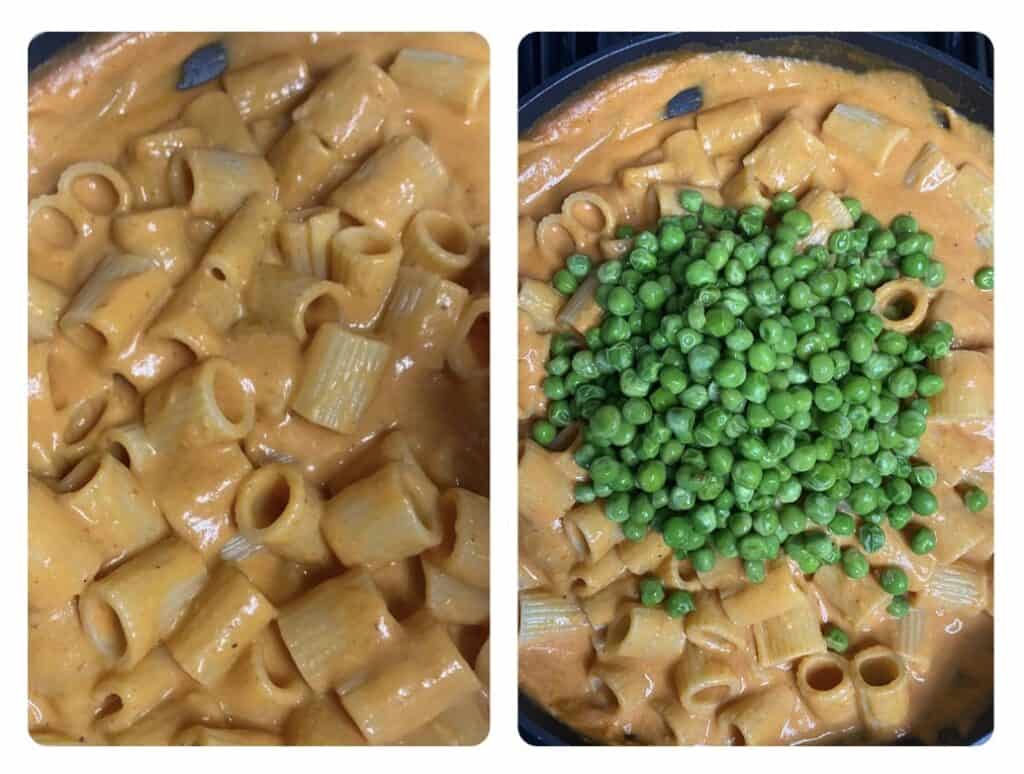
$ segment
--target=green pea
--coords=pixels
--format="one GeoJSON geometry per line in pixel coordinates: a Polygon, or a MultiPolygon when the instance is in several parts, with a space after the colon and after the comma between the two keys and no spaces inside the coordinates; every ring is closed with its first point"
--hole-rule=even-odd
{"type": "Polygon", "coordinates": [[[824,639],[828,650],[841,654],[846,652],[849,647],[849,637],[843,630],[833,625],[829,625],[824,634],[824,639]]]}
{"type": "Polygon", "coordinates": [[[986,266],[978,269],[974,276],[974,283],[977,288],[984,291],[991,291],[994,287],[994,270],[992,266],[986,266]]]}
{"type": "Polygon", "coordinates": [[[915,554],[922,555],[930,553],[935,549],[937,542],[936,534],[931,528],[923,527],[916,531],[911,539],[910,544],[911,549],[915,554]]]}
{"type": "Polygon", "coordinates": [[[626,540],[636,543],[644,540],[648,533],[649,527],[645,524],[631,519],[621,525],[621,529],[626,540]]]}
{"type": "Polygon", "coordinates": [[[988,506],[989,498],[987,494],[981,489],[977,487],[970,487],[964,494],[963,499],[966,506],[971,513],[976,513],[982,511],[988,506]]]}
{"type": "Polygon", "coordinates": [[[905,255],[900,259],[899,268],[902,274],[909,277],[921,279],[926,275],[930,262],[927,256],[920,252],[916,252],[905,255]]]}
{"type": "Polygon", "coordinates": [[[681,224],[670,223],[661,228],[659,235],[659,249],[662,253],[669,254],[677,252],[682,248],[686,238],[685,231],[681,224]]]}
{"type": "Polygon", "coordinates": [[[569,256],[566,261],[566,268],[572,275],[578,279],[585,279],[590,272],[591,268],[591,260],[587,255],[578,253],[569,256]]]}
{"type": "Polygon", "coordinates": [[[908,579],[906,574],[901,568],[895,567],[886,567],[879,573],[879,583],[886,592],[894,596],[904,594],[908,588],[908,579]]]}
{"type": "Polygon", "coordinates": [[[728,519],[727,526],[730,532],[737,538],[741,538],[749,533],[752,528],[752,516],[746,512],[733,513],[728,519]]]}
{"type": "Polygon", "coordinates": [[[775,369],[776,361],[776,354],[767,343],[760,342],[755,342],[747,352],[747,359],[748,363],[752,369],[761,373],[768,373],[775,369]]]}
{"type": "Polygon", "coordinates": [[[709,534],[715,530],[717,526],[717,516],[715,512],[714,506],[708,503],[704,503],[695,509],[691,515],[691,519],[694,530],[700,534],[705,535],[709,534]]]}
{"type": "Polygon", "coordinates": [[[745,575],[748,581],[754,584],[761,584],[765,579],[767,570],[764,559],[745,559],[743,563],[745,575]]]}
{"type": "Polygon", "coordinates": [[[668,616],[674,618],[681,618],[695,610],[695,603],[692,595],[689,591],[683,590],[677,590],[670,593],[665,601],[665,609],[668,616]]]}
{"type": "Polygon", "coordinates": [[[825,413],[835,411],[841,407],[843,399],[842,391],[838,387],[833,384],[821,384],[816,387],[814,391],[814,403],[817,408],[825,413]]]}
{"type": "Polygon", "coordinates": [[[771,205],[772,211],[777,214],[783,214],[795,208],[797,203],[795,195],[790,192],[781,192],[774,195],[771,205]]]}
{"type": "Polygon", "coordinates": [[[910,507],[918,514],[924,516],[929,516],[933,514],[937,511],[938,505],[935,495],[928,489],[919,486],[914,488],[909,503],[910,507]]]}
{"type": "Polygon", "coordinates": [[[618,282],[622,275],[623,269],[623,265],[620,260],[614,259],[600,264],[597,269],[597,275],[598,279],[601,283],[606,285],[618,282]]]}
{"type": "Polygon", "coordinates": [[[855,529],[855,521],[852,516],[846,513],[837,513],[828,525],[828,528],[831,533],[838,536],[848,536],[853,534],[855,529]]]}
{"type": "Polygon", "coordinates": [[[641,580],[639,586],[640,598],[643,605],[649,607],[655,607],[661,604],[665,599],[665,591],[663,585],[657,578],[648,577],[641,580]]]}
{"type": "Polygon", "coordinates": [[[841,553],[841,560],[845,574],[852,579],[857,580],[864,578],[868,573],[871,568],[865,556],[855,549],[848,548],[841,553]]]}
{"type": "Polygon", "coordinates": [[[857,532],[858,540],[866,552],[873,553],[881,549],[885,544],[885,534],[878,525],[867,523],[861,525],[857,532]]]}
{"type": "Polygon", "coordinates": [[[659,460],[652,460],[643,464],[639,469],[636,476],[639,487],[644,491],[649,493],[656,491],[664,486],[667,479],[667,470],[665,464],[659,460]]]}
{"type": "Polygon", "coordinates": [[[564,295],[572,295],[577,290],[579,282],[575,276],[567,270],[563,269],[556,272],[552,280],[552,285],[556,290],[564,295]]]}
{"type": "Polygon", "coordinates": [[[621,414],[618,408],[613,405],[604,405],[596,411],[590,420],[589,426],[594,433],[601,437],[609,438],[614,435],[619,429],[622,422],[621,414]]]}
{"type": "Polygon", "coordinates": [[[908,214],[902,214],[894,217],[890,224],[890,230],[898,237],[917,233],[919,229],[918,224],[915,218],[908,214]]]}
{"type": "Polygon", "coordinates": [[[887,517],[890,525],[893,529],[900,530],[907,526],[913,517],[913,511],[908,505],[892,505],[887,512],[887,517]]]}
{"type": "Polygon", "coordinates": [[[624,492],[616,492],[605,500],[605,514],[608,519],[614,522],[623,523],[629,519],[629,514],[630,499],[628,494],[624,492]]]}
{"type": "Polygon", "coordinates": [[[925,398],[930,398],[942,392],[944,388],[944,380],[937,373],[928,372],[919,376],[917,384],[917,390],[918,394],[925,398]]]}
{"type": "Polygon", "coordinates": [[[712,543],[719,554],[724,558],[734,558],[738,556],[738,549],[736,537],[727,527],[716,530],[712,537],[712,543]]]}
{"type": "Polygon", "coordinates": [[[630,520],[642,524],[647,524],[651,522],[655,515],[655,509],[650,497],[642,493],[632,496],[630,503],[630,520]]]}
{"type": "Polygon", "coordinates": [[[542,419],[535,422],[532,428],[532,438],[539,444],[546,447],[550,445],[554,440],[557,434],[557,430],[551,422],[542,419]]]}
{"type": "Polygon", "coordinates": [[[931,260],[926,268],[922,280],[925,285],[930,288],[939,288],[944,284],[946,277],[946,270],[943,264],[939,261],[931,260]]]}
{"type": "Polygon", "coordinates": [[[897,619],[905,617],[909,612],[910,608],[910,604],[905,596],[900,595],[893,598],[887,607],[887,611],[892,617],[897,619]]]}
{"type": "Polygon", "coordinates": [[[703,204],[703,196],[699,191],[686,189],[679,192],[679,202],[686,211],[693,213],[699,213],[703,204]]]}
{"type": "Polygon", "coordinates": [[[593,485],[585,482],[577,483],[574,489],[574,498],[577,503],[586,504],[594,502],[596,498],[596,493],[593,485]]]}
{"type": "Polygon", "coordinates": [[[616,316],[627,317],[635,311],[636,307],[635,299],[632,293],[624,287],[616,286],[610,293],[608,299],[608,311],[616,316]]]}

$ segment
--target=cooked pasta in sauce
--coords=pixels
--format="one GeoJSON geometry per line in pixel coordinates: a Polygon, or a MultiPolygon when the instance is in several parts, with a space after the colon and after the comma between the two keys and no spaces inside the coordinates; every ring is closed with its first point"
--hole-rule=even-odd
{"type": "Polygon", "coordinates": [[[992,135],[931,98],[917,79],[908,73],[878,71],[858,74],[811,62],[722,52],[654,58],[614,74],[546,115],[520,139],[519,415],[522,431],[520,474],[520,684],[525,692],[561,720],[595,741],[633,744],[769,744],[887,742],[910,735],[931,743],[947,728],[964,735],[992,702],[992,506],[968,509],[960,493],[972,485],[991,493],[993,476],[992,293],[974,284],[976,271],[992,264],[992,135]],[[760,586],[747,582],[738,559],[722,559],[707,573],[674,556],[657,535],[633,544],[599,506],[575,502],[574,487],[590,477],[573,458],[580,441],[565,431],[546,447],[529,438],[531,425],[548,410],[543,382],[553,336],[574,326],[580,332],[600,321],[600,307],[571,308],[550,283],[570,255],[583,252],[595,263],[621,257],[632,248],[620,227],[655,228],[660,217],[684,215],[679,193],[694,188],[719,207],[768,206],[779,192],[791,192],[809,213],[815,196],[854,197],[883,223],[908,212],[934,237],[934,254],[947,269],[941,290],[910,282],[917,297],[914,319],[901,321],[908,331],[942,320],[954,326],[953,353],[933,366],[945,380],[945,391],[933,399],[917,458],[936,468],[938,512],[907,527],[926,524],[938,535],[933,551],[912,554],[900,532],[887,526],[887,549],[868,555],[872,566],[903,565],[910,576],[910,613],[898,620],[887,612],[888,595],[869,577],[856,582],[831,565],[810,576],[780,552],[760,586]],[[653,575],[667,590],[691,591],[696,609],[680,621],[640,602],[640,578],[653,575]],[[698,113],[665,120],[664,105],[681,90],[699,86],[704,102],[698,113]],[[822,634],[835,624],[849,635],[849,648],[840,655],[827,648],[822,634]]]}
{"type": "Polygon", "coordinates": [[[476,744],[488,728],[488,51],[482,38],[466,34],[171,34],[93,35],[31,76],[29,100],[29,728],[39,743],[234,745],[476,744]],[[227,57],[227,71],[195,89],[175,89],[182,63],[196,50],[218,41],[227,57]]]}

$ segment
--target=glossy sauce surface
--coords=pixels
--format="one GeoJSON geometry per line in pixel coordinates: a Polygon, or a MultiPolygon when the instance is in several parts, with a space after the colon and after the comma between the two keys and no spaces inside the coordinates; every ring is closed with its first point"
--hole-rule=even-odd
{"type": "MultiPolygon", "coordinates": [[[[549,214],[558,213],[566,196],[580,190],[612,191],[621,207],[617,223],[652,229],[658,220],[658,207],[652,191],[624,191],[618,175],[622,169],[661,161],[660,143],[675,132],[696,127],[694,114],[664,120],[664,105],[682,89],[700,87],[704,111],[745,98],[753,98],[763,115],[763,137],[788,113],[816,132],[837,102],[865,107],[910,130],[878,171],[842,147],[828,145],[833,170],[819,170],[816,184],[857,199],[882,222],[909,211],[935,239],[935,255],[948,270],[939,307],[932,303],[933,318],[952,322],[957,336],[954,347],[990,352],[993,342],[992,293],[981,292],[972,282],[976,270],[993,262],[992,251],[978,240],[979,223],[943,190],[920,192],[903,185],[904,174],[927,142],[933,143],[958,167],[970,163],[992,178],[993,136],[932,99],[911,73],[881,71],[858,74],[811,62],[723,52],[659,57],[623,69],[573,95],[519,138],[520,277],[547,280],[561,267],[560,260],[541,250],[532,238],[536,224],[549,214]]],[[[589,737],[608,743],[672,744],[676,739],[665,720],[664,707],[677,702],[671,664],[630,664],[644,675],[649,689],[636,709],[624,714],[590,670],[600,656],[605,631],[599,628],[521,645],[519,665],[520,687],[562,720],[589,737]]],[[[932,743],[943,728],[966,733],[978,715],[992,704],[992,616],[950,609],[934,611],[927,623],[937,644],[929,671],[912,674],[910,734],[932,743]]],[[[962,422],[930,421],[918,456],[936,467],[942,486],[951,487],[972,481],[991,492],[994,463],[992,417],[962,422]]],[[[549,339],[520,313],[520,419],[540,414],[545,403],[540,387],[549,339]]],[[[849,742],[800,705],[786,721],[778,743],[849,742]]],[[[521,586],[532,591],[566,593],[565,579],[546,576],[536,555],[521,549],[521,586]]],[[[778,682],[794,685],[794,665],[767,669],[747,662],[735,665],[744,681],[744,693],[778,682]]],[[[883,612],[864,632],[852,633],[850,653],[876,643],[892,644],[896,624],[883,612]]],[[[686,743],[730,744],[729,730],[708,718],[690,717],[686,743]]],[[[992,506],[977,516],[988,537],[963,560],[991,578],[992,506]]],[[[725,181],[740,165],[743,153],[714,159],[725,181]]],[[[984,392],[991,406],[991,364],[967,383],[984,392]]],[[[829,607],[809,577],[805,588],[826,621],[829,607]]],[[[544,545],[564,544],[564,534],[544,545]]],[[[583,251],[598,257],[597,245],[583,251]]]]}
{"type": "MultiPolygon", "coordinates": [[[[207,446],[178,455],[164,455],[138,476],[141,489],[175,508],[176,523],[212,569],[227,557],[219,552],[238,534],[231,509],[240,478],[256,467],[283,460],[300,463],[306,478],[328,496],[366,472],[365,460],[388,433],[400,430],[420,464],[441,490],[458,486],[486,496],[488,488],[488,379],[460,380],[447,368],[424,368],[414,352],[395,351],[373,400],[354,431],[339,435],[273,403],[273,396],[291,394],[301,367],[302,345],[294,338],[246,316],[226,333],[224,355],[246,373],[246,389],[255,393],[259,407],[252,431],[240,442],[207,446]]],[[[186,92],[175,89],[182,62],[198,47],[216,40],[224,43],[231,71],[287,52],[307,62],[315,84],[331,68],[359,53],[386,69],[401,48],[440,51],[486,63],[488,45],[477,35],[453,33],[204,33],[126,33],[89,37],[86,47],[45,66],[29,80],[29,199],[53,192],[64,168],[81,161],[101,161],[123,169],[137,138],[178,123],[183,110],[199,96],[220,88],[217,80],[186,92]]],[[[124,404],[119,417],[102,419],[107,426],[141,422],[141,397],[193,361],[181,345],[154,346],[141,335],[112,362],[92,357],[58,331],[50,340],[30,347],[30,448],[56,460],[44,480],[51,486],[92,448],[73,448],[78,425],[85,436],[97,418],[43,409],[43,403],[62,406],[67,395],[103,393],[111,379],[124,404]]],[[[94,685],[110,668],[84,634],[73,599],[63,608],[30,615],[30,726],[48,741],[116,742],[93,723],[108,710],[95,704],[94,685]]],[[[399,106],[388,117],[386,136],[416,134],[430,145],[448,170],[452,183],[440,208],[486,235],[488,216],[488,100],[486,93],[471,113],[462,114],[427,92],[402,87],[399,106]]],[[[236,562],[253,584],[279,608],[342,568],[316,568],[281,559],[262,549],[236,562]]],[[[405,618],[424,605],[424,580],[417,556],[372,571],[394,617],[405,618]]],[[[60,289],[71,296],[88,271],[66,272],[67,253],[60,249],[30,249],[29,272],[38,278],[76,277],[60,289]]],[[[97,217],[79,236],[91,257],[119,251],[110,234],[110,217],[97,217]]],[[[487,623],[449,626],[448,630],[466,660],[472,665],[487,635],[487,623]]],[[[487,247],[485,238],[478,261],[458,279],[474,297],[487,295],[487,247]]],[[[194,218],[189,228],[198,255],[220,224],[194,218]]],[[[261,132],[281,134],[290,123],[287,111],[250,128],[259,145],[261,132]]],[[[276,650],[283,674],[296,674],[282,643],[276,650]]],[[[231,726],[230,707],[199,714],[231,726]]],[[[38,226],[58,248],[63,224],[38,226]]],[[[474,335],[486,362],[486,328],[474,335]]],[[[284,718],[278,718],[261,730],[281,732],[284,718]]]]}

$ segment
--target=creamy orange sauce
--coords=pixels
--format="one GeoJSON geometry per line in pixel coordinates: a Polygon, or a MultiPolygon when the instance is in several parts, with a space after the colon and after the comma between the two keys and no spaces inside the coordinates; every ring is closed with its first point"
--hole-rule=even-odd
{"type": "MultiPolygon", "coordinates": [[[[929,320],[943,319],[955,326],[955,347],[990,352],[993,341],[992,296],[973,285],[975,271],[993,262],[991,248],[978,239],[979,221],[941,187],[925,192],[904,186],[904,175],[926,143],[934,143],[957,169],[968,163],[992,179],[993,136],[932,99],[918,80],[907,72],[879,71],[857,74],[812,62],[725,52],[658,57],[625,68],[586,88],[543,117],[519,139],[520,274],[523,279],[549,280],[568,253],[582,251],[600,261],[604,247],[592,232],[574,240],[563,232],[546,247],[537,245],[538,223],[546,216],[560,212],[564,198],[577,191],[592,191],[613,203],[615,223],[653,229],[660,214],[653,187],[628,187],[622,181],[622,169],[663,162],[662,142],[680,130],[696,128],[695,114],[663,120],[664,105],[681,90],[698,86],[703,94],[702,112],[750,97],[762,113],[762,132],[741,151],[712,158],[722,186],[739,169],[746,153],[786,116],[794,116],[815,135],[834,106],[841,102],[866,108],[909,130],[878,170],[846,148],[826,142],[830,164],[818,164],[813,184],[862,201],[865,210],[886,223],[897,214],[910,212],[935,239],[935,255],[946,267],[948,278],[929,306],[929,320]]],[[[626,668],[642,675],[648,686],[644,699],[627,712],[593,671],[596,665],[617,662],[603,653],[607,629],[602,625],[521,644],[519,662],[520,687],[556,716],[590,738],[603,742],[657,744],[735,743],[729,727],[714,717],[689,716],[680,706],[672,663],[625,661],[626,668]]],[[[990,613],[952,609],[931,610],[926,621],[935,653],[927,670],[911,670],[910,709],[903,731],[931,743],[942,728],[966,733],[979,713],[992,705],[992,618],[990,613]]],[[[941,489],[974,482],[991,492],[994,457],[990,359],[980,372],[958,379],[956,390],[981,392],[989,414],[965,421],[930,421],[918,455],[938,470],[941,489]]],[[[550,539],[521,545],[521,587],[527,591],[552,593],[583,602],[584,597],[560,552],[566,550],[581,567],[584,559],[560,533],[563,515],[555,512],[550,539]]],[[[542,415],[546,404],[540,388],[550,338],[528,314],[520,312],[520,419],[542,415]]],[[[841,734],[798,701],[773,743],[845,743],[866,738],[863,725],[841,734]]],[[[747,696],[777,682],[794,686],[795,663],[763,668],[746,655],[733,664],[747,696]]],[[[882,609],[860,632],[851,632],[850,656],[872,644],[894,645],[897,625],[882,609]]],[[[992,581],[992,506],[973,517],[986,536],[960,560],[992,581]]],[[[825,621],[835,616],[811,578],[804,585],[825,621]]],[[[635,592],[621,595],[619,611],[635,603],[635,592]]],[[[793,192],[799,197],[812,186],[807,180],[793,192]]],[[[604,221],[599,215],[591,231],[599,231],[604,221]]],[[[697,187],[676,181],[677,189],[697,187]]],[[[762,184],[762,195],[774,194],[762,184]]]]}
{"type": "MultiPolygon", "coordinates": [[[[233,512],[238,486],[255,469],[277,462],[295,462],[320,498],[329,498],[389,460],[379,452],[382,440],[400,438],[439,493],[460,487],[486,497],[488,490],[488,397],[486,314],[466,337],[481,367],[473,377],[457,376],[444,361],[427,366],[413,346],[393,347],[372,399],[356,425],[344,434],[305,419],[289,408],[301,375],[306,343],[270,324],[254,306],[224,333],[221,354],[243,373],[242,387],[257,405],[251,428],[241,439],[185,449],[163,449],[143,469],[132,469],[135,495],[152,500],[166,523],[160,528],[200,553],[211,575],[222,565],[233,564],[274,607],[283,607],[322,581],[350,570],[336,561],[306,565],[262,547],[238,556],[231,550],[240,533],[233,512]]],[[[488,48],[480,36],[455,33],[128,33],[93,36],[32,75],[29,92],[29,200],[53,193],[64,169],[79,162],[104,162],[128,177],[134,190],[133,212],[146,211],[147,197],[158,197],[162,182],[131,175],[135,141],[152,133],[189,126],[181,115],[198,97],[223,89],[220,79],[185,92],[175,89],[182,62],[196,49],[215,40],[225,44],[230,73],[281,54],[297,56],[308,65],[313,87],[340,64],[362,55],[386,71],[400,50],[411,48],[446,53],[487,66],[488,48]]],[[[117,708],[95,693],[97,682],[118,671],[83,630],[76,596],[58,607],[30,612],[29,714],[31,731],[42,742],[169,744],[188,726],[199,724],[240,732],[234,743],[365,743],[340,706],[334,688],[322,695],[302,686],[303,723],[321,711],[338,722],[314,742],[289,727],[289,712],[237,713],[238,676],[212,686],[186,680],[187,687],[153,707],[129,732],[103,722],[117,708]]],[[[110,440],[112,430],[150,422],[142,404],[153,391],[196,363],[196,356],[177,340],[153,338],[142,331],[117,352],[91,352],[58,328],[29,345],[29,451],[32,478],[58,494],[67,489],[62,480],[83,457],[109,451],[127,465],[129,454],[110,440]]],[[[488,296],[488,89],[470,110],[460,110],[426,90],[403,86],[384,121],[379,141],[413,134],[430,146],[447,172],[449,183],[434,206],[472,230],[477,248],[474,264],[448,278],[464,288],[468,301],[488,296]]],[[[124,252],[112,234],[113,216],[102,212],[77,227],[45,209],[31,225],[29,272],[72,299],[103,256],[124,252]]],[[[391,615],[401,622],[428,605],[419,555],[369,569],[391,615]]],[[[187,238],[164,259],[194,264],[225,223],[191,216],[184,207],[187,238]]],[[[272,680],[303,686],[273,621],[260,635],[272,680]]],[[[487,616],[471,624],[440,621],[466,663],[473,666],[488,635],[487,616]]],[[[456,733],[429,715],[408,724],[421,744],[467,743],[478,730],[456,733]]],[[[290,107],[246,126],[264,155],[292,122],[290,107]]],[[[76,183],[76,193],[101,206],[111,185],[88,175],[76,183]]],[[[486,723],[485,692],[454,708],[486,723]]],[[[273,235],[261,260],[281,263],[281,246],[273,235]]],[[[106,560],[93,581],[109,576],[129,555],[106,560]]],[[[67,505],[61,518],[83,520],[84,514],[67,505]]],[[[340,181],[309,204],[323,204],[340,181]]],[[[45,562],[60,565],[62,556],[46,556],[45,562]]]]}

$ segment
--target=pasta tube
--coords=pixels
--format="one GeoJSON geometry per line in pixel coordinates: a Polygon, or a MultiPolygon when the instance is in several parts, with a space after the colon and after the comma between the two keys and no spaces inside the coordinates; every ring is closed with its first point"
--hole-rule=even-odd
{"type": "Polygon", "coordinates": [[[486,64],[443,52],[406,48],[399,51],[388,71],[390,76],[400,85],[427,92],[444,102],[466,113],[474,112],[488,83],[489,71],[486,64]]]}
{"type": "Polygon", "coordinates": [[[625,539],[620,526],[606,517],[602,506],[598,502],[576,506],[567,513],[564,520],[565,531],[576,547],[584,562],[592,564],[600,560],[625,539]]]}
{"type": "Polygon", "coordinates": [[[324,323],[317,330],[306,352],[299,382],[290,404],[294,411],[315,424],[343,433],[354,431],[360,418],[374,397],[385,367],[390,360],[391,348],[387,343],[351,333],[337,323],[324,323]]]}
{"type": "Polygon", "coordinates": [[[80,597],[79,611],[83,627],[96,648],[108,660],[123,670],[137,665],[154,646],[172,633],[206,580],[207,573],[201,555],[182,541],[172,537],[160,542],[125,562],[108,575],[89,584],[80,597]]]}
{"type": "Polygon", "coordinates": [[[154,498],[142,488],[134,475],[118,460],[110,454],[95,453],[84,458],[56,485],[62,503],[81,520],[94,543],[100,548],[105,565],[110,565],[137,553],[167,536],[169,528],[154,498]]]}
{"type": "Polygon", "coordinates": [[[750,98],[737,100],[714,108],[697,112],[696,125],[703,146],[709,156],[739,155],[748,151],[763,131],[762,115],[756,101],[750,98]]]}
{"type": "Polygon", "coordinates": [[[129,346],[141,330],[150,323],[171,294],[170,278],[153,259],[127,255],[113,255],[104,259],[75,296],[60,321],[61,330],[78,346],[92,354],[119,353],[129,346]]]}
{"type": "Polygon", "coordinates": [[[296,124],[305,126],[318,135],[322,141],[345,157],[352,158],[360,156],[378,143],[386,116],[399,96],[398,87],[385,72],[363,56],[354,56],[334,69],[316,85],[309,97],[293,111],[292,116],[296,124]]]}
{"type": "Polygon", "coordinates": [[[445,528],[444,542],[429,552],[429,558],[449,575],[473,586],[484,589],[489,588],[490,505],[489,500],[466,489],[455,488],[444,491],[437,503],[445,528]]]}
{"type": "Polygon", "coordinates": [[[305,60],[295,54],[284,53],[242,68],[229,70],[220,78],[225,90],[234,102],[238,112],[246,123],[271,116],[294,107],[311,88],[312,82],[309,66],[305,60]]]}
{"type": "Polygon", "coordinates": [[[477,257],[479,249],[474,232],[466,222],[438,210],[422,210],[413,216],[402,236],[404,262],[434,273],[446,279],[452,279],[464,272],[477,257]]]}
{"type": "Polygon", "coordinates": [[[223,91],[210,91],[195,99],[185,108],[182,117],[186,124],[199,129],[210,146],[241,154],[257,154],[258,149],[243,118],[231,97],[223,91]]]}
{"type": "Polygon", "coordinates": [[[125,213],[113,218],[111,225],[111,238],[124,252],[156,260],[168,275],[171,282],[177,283],[195,267],[201,245],[192,225],[188,211],[183,207],[165,207],[159,209],[125,213]]]}
{"type": "Polygon", "coordinates": [[[486,622],[489,614],[489,595],[486,589],[471,585],[447,573],[426,556],[422,556],[420,561],[425,581],[425,607],[437,620],[449,623],[465,625],[478,625],[486,622]]]}
{"type": "Polygon", "coordinates": [[[725,612],[718,593],[714,591],[702,591],[695,594],[695,610],[685,619],[685,633],[691,644],[713,653],[727,654],[751,648],[752,644],[749,626],[736,624],[725,612]]]}
{"type": "Polygon", "coordinates": [[[330,579],[314,587],[283,607],[279,613],[278,626],[291,657],[303,678],[316,692],[321,693],[350,679],[395,646],[402,638],[401,628],[388,610],[384,598],[368,573],[358,569],[330,579]]]}
{"type": "Polygon", "coordinates": [[[685,648],[682,659],[677,663],[674,669],[675,685],[680,704],[693,715],[704,716],[715,714],[719,708],[738,696],[743,690],[742,680],[729,661],[719,658],[704,650],[692,646],[685,648]]]}
{"type": "Polygon", "coordinates": [[[756,624],[784,613],[805,603],[805,596],[796,584],[795,580],[788,566],[784,564],[770,571],[762,583],[755,585],[750,585],[735,593],[722,598],[721,602],[723,610],[734,623],[741,625],[756,624]]]}
{"type": "Polygon", "coordinates": [[[337,283],[294,272],[284,267],[264,263],[256,266],[248,292],[249,306],[254,317],[277,329],[286,331],[302,342],[311,337],[321,324],[331,322],[336,323],[341,322],[350,297],[345,287],[337,283]]]}
{"type": "Polygon", "coordinates": [[[540,592],[521,595],[519,602],[519,643],[525,645],[549,639],[562,637],[590,627],[587,618],[577,602],[570,598],[540,592]]]}
{"type": "Polygon", "coordinates": [[[446,359],[447,365],[457,378],[464,382],[472,382],[485,379],[489,372],[490,358],[490,301],[489,294],[472,298],[463,309],[453,333],[446,359]]]}
{"type": "Polygon", "coordinates": [[[377,565],[410,557],[440,544],[443,536],[438,507],[438,491],[416,464],[391,462],[375,473],[348,486],[326,504],[322,522],[323,534],[330,548],[344,565],[377,565]]]}
{"type": "Polygon", "coordinates": [[[370,744],[386,744],[397,740],[479,691],[482,687],[474,672],[462,657],[443,627],[422,612],[403,623],[410,641],[417,644],[402,661],[382,666],[363,683],[340,695],[342,704],[370,744]]]}
{"type": "Polygon", "coordinates": [[[779,615],[764,620],[755,624],[753,630],[759,661],[762,666],[775,666],[787,663],[811,654],[824,653],[826,648],[820,629],[820,620],[809,601],[805,602],[779,615]]]}
{"type": "Polygon", "coordinates": [[[352,746],[365,745],[366,741],[356,726],[341,707],[338,697],[334,693],[316,697],[311,701],[302,705],[288,716],[285,729],[285,738],[288,744],[300,746],[352,746]]]}
{"type": "Polygon", "coordinates": [[[876,171],[881,170],[892,152],[899,143],[911,133],[909,129],[891,122],[879,114],[862,107],[841,103],[835,106],[822,125],[822,135],[827,141],[841,143],[876,171]]]}
{"type": "Polygon", "coordinates": [[[164,701],[183,695],[194,687],[195,683],[177,664],[163,645],[158,645],[133,668],[127,671],[109,673],[96,686],[93,692],[94,702],[98,708],[98,724],[104,732],[116,734],[126,730],[164,701]]]}
{"type": "Polygon", "coordinates": [[[148,394],[144,404],[144,421],[147,436],[157,448],[177,447],[194,448],[235,440],[245,436],[254,424],[254,397],[238,369],[230,361],[212,357],[179,374],[170,382],[162,385],[148,394]]]}
{"type": "Polygon", "coordinates": [[[366,162],[331,194],[329,202],[365,225],[374,225],[397,238],[415,213],[438,203],[448,186],[449,180],[448,172],[431,147],[414,135],[392,139],[379,148],[366,162]]]}
{"type": "Polygon", "coordinates": [[[433,273],[410,267],[402,267],[398,271],[394,286],[380,323],[382,333],[388,336],[398,350],[409,353],[425,367],[434,370],[442,368],[458,322],[469,296],[468,290],[460,285],[444,279],[433,273]]]}
{"type": "Polygon", "coordinates": [[[244,651],[256,638],[260,632],[276,615],[274,607],[241,572],[227,564],[223,564],[192,603],[188,615],[167,642],[168,650],[180,666],[196,681],[206,686],[214,684],[226,675],[244,651]]]}
{"type": "Polygon", "coordinates": [[[261,155],[235,153],[223,150],[191,148],[180,151],[172,157],[168,171],[172,198],[175,204],[186,205],[194,216],[224,221],[234,213],[250,195],[256,194],[271,198],[277,188],[273,170],[261,155]]]}
{"type": "Polygon", "coordinates": [[[342,228],[343,220],[337,208],[316,207],[286,214],[283,220],[278,223],[277,241],[286,265],[297,273],[311,275],[320,279],[337,279],[330,272],[330,248],[332,237],[342,228]]]}
{"type": "Polygon", "coordinates": [[[759,692],[742,697],[725,708],[719,713],[717,721],[729,744],[740,746],[776,745],[785,743],[785,732],[797,702],[797,694],[787,682],[781,682],[770,686],[759,692]]]}
{"type": "Polygon", "coordinates": [[[216,687],[215,692],[230,716],[244,724],[269,731],[279,729],[289,713],[309,697],[310,691],[295,667],[288,652],[275,627],[271,625],[265,628],[216,687]]]}
{"type": "Polygon", "coordinates": [[[859,652],[852,661],[851,668],[861,713],[870,735],[877,740],[892,739],[903,734],[909,721],[910,703],[910,685],[906,669],[903,662],[896,653],[882,646],[873,646],[859,652]]]}
{"type": "Polygon", "coordinates": [[[257,262],[266,249],[270,237],[274,232],[282,213],[281,206],[273,199],[266,196],[249,196],[212,240],[201,262],[201,268],[217,279],[240,291],[248,285],[257,262]]]}
{"type": "Polygon", "coordinates": [[[29,611],[53,610],[80,593],[99,570],[103,560],[103,552],[73,516],[59,501],[48,487],[38,479],[30,476],[28,492],[28,530],[29,544],[28,565],[29,611]]]}
{"type": "Polygon", "coordinates": [[[28,282],[28,328],[30,341],[41,341],[50,339],[56,330],[58,322],[68,304],[68,298],[62,291],[45,281],[30,275],[28,282]]]}
{"type": "Polygon", "coordinates": [[[850,667],[846,659],[834,653],[818,653],[801,659],[796,671],[796,684],[800,695],[813,714],[830,729],[847,730],[856,726],[859,720],[856,690],[850,675],[850,667]]]}
{"type": "Polygon", "coordinates": [[[315,487],[304,478],[300,465],[279,463],[260,467],[249,474],[239,487],[234,506],[235,519],[243,536],[254,543],[265,545],[273,552],[287,559],[308,565],[323,566],[332,563],[332,556],[320,531],[323,503],[322,497],[315,487]]]}
{"type": "Polygon", "coordinates": [[[609,624],[604,652],[611,657],[652,661],[671,661],[682,655],[685,642],[682,620],[670,618],[663,610],[634,606],[622,612],[609,624]]]}
{"type": "Polygon", "coordinates": [[[344,286],[348,292],[349,297],[344,310],[345,321],[350,327],[366,328],[371,327],[377,322],[396,283],[402,258],[402,248],[399,242],[383,230],[370,226],[354,226],[340,230],[330,241],[330,278],[344,286]]]}

